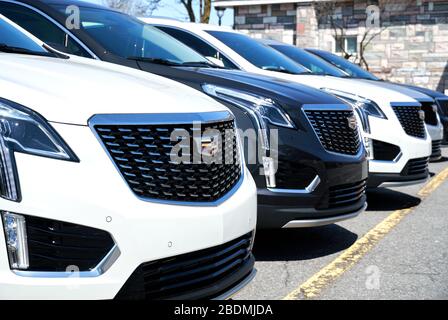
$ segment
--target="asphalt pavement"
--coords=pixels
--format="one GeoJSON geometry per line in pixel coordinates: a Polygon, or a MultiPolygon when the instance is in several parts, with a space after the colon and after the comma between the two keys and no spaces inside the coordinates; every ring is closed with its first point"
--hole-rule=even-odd
{"type": "MultiPolygon", "coordinates": [[[[258,232],[254,249],[258,274],[252,283],[237,295],[234,299],[267,299],[271,300],[284,299],[293,293],[300,293],[304,284],[309,283],[313,286],[317,274],[320,278],[318,294],[312,299],[448,299],[448,179],[441,179],[439,174],[448,167],[448,147],[443,152],[444,158],[438,162],[430,164],[430,171],[433,179],[438,180],[437,188],[424,197],[419,194],[426,184],[390,189],[381,188],[367,193],[368,201],[368,210],[355,219],[328,226],[315,228],[263,231],[258,232]],[[403,215],[402,219],[395,225],[376,243],[369,245],[364,237],[387,218],[392,218],[394,214],[403,215]],[[357,246],[364,249],[357,257],[355,263],[349,267],[339,264],[339,258],[357,246]],[[333,274],[328,278],[325,273],[333,274]]],[[[294,294],[294,299],[305,299],[310,297],[294,294]]]]}

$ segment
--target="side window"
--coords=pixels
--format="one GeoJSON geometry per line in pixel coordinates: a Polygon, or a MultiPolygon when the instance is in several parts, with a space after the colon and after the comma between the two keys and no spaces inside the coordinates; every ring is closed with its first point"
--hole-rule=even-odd
{"type": "Polygon", "coordinates": [[[62,30],[37,12],[22,6],[10,3],[2,2],[0,5],[0,13],[19,25],[42,41],[60,51],[71,54],[91,58],[91,55],[87,52],[77,43],[62,30]]]}
{"type": "Polygon", "coordinates": [[[225,67],[233,69],[238,69],[238,67],[227,58],[209,44],[197,37],[187,32],[177,29],[169,27],[161,26],[156,26],[161,30],[167,33],[178,40],[202,55],[206,57],[212,57],[218,59],[222,61],[225,67]]]}

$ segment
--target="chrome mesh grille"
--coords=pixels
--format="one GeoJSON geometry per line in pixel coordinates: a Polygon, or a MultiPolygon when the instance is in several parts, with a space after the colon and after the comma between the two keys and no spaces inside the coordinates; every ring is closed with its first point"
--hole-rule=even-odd
{"type": "Polygon", "coordinates": [[[425,126],[424,122],[420,117],[419,113],[422,109],[420,107],[410,106],[394,106],[393,108],[396,115],[405,132],[409,135],[415,137],[421,138],[425,138],[426,135],[425,130],[425,126]]]}
{"type": "Polygon", "coordinates": [[[188,144],[193,151],[193,131],[197,129],[192,124],[160,125],[94,125],[95,129],[118,169],[134,193],[143,198],[173,201],[198,202],[212,202],[218,200],[230,191],[239,181],[241,174],[241,168],[236,136],[227,133],[235,131],[234,120],[203,124],[199,129],[202,135],[206,130],[219,130],[221,147],[219,154],[222,163],[194,163],[193,152],[187,155],[188,161],[173,162],[171,156],[173,149],[181,140],[171,141],[171,133],[175,130],[182,130],[190,135],[188,142],[182,141],[183,144],[188,144]]]}
{"type": "Polygon", "coordinates": [[[305,112],[309,121],[320,140],[321,143],[327,151],[350,155],[355,155],[359,152],[361,145],[358,130],[357,128],[353,129],[349,127],[349,119],[355,116],[353,111],[338,110],[336,111],[314,110],[306,110],[305,112]]]}

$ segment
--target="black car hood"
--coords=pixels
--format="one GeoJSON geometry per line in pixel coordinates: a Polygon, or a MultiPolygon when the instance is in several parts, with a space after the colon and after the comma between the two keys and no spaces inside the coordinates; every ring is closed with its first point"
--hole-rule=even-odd
{"type": "Polygon", "coordinates": [[[233,81],[235,84],[239,83],[251,86],[261,94],[263,94],[275,100],[276,97],[291,100],[300,105],[309,104],[341,104],[342,102],[333,96],[311,87],[297,83],[281,79],[237,70],[215,69],[201,69],[197,71],[202,74],[233,81]]]}
{"type": "Polygon", "coordinates": [[[448,96],[440,92],[433,90],[425,88],[412,85],[393,83],[402,86],[418,91],[427,95],[435,99],[440,99],[440,98],[444,99],[448,99],[448,96]]]}

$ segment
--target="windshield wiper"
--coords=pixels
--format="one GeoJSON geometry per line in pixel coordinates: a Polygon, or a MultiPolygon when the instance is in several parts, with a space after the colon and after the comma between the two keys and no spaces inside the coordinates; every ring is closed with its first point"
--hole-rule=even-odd
{"type": "Polygon", "coordinates": [[[53,54],[49,52],[45,52],[35,51],[28,49],[20,47],[18,47],[10,46],[4,43],[0,43],[0,52],[10,53],[21,54],[33,55],[40,56],[53,56],[53,54]]]}
{"type": "Polygon", "coordinates": [[[298,73],[291,71],[282,67],[272,67],[266,66],[268,67],[262,67],[263,70],[279,72],[283,73],[296,75],[307,74],[311,74],[311,72],[306,71],[298,73]]]}
{"type": "Polygon", "coordinates": [[[207,61],[193,61],[191,62],[185,62],[181,64],[182,66],[197,67],[204,67],[213,68],[226,69],[226,68],[215,64],[207,61]]]}
{"type": "Polygon", "coordinates": [[[146,62],[151,63],[164,65],[171,66],[180,66],[183,64],[171,60],[159,58],[152,58],[144,57],[130,56],[132,57],[127,57],[128,60],[133,60],[142,62],[146,62]]]}

